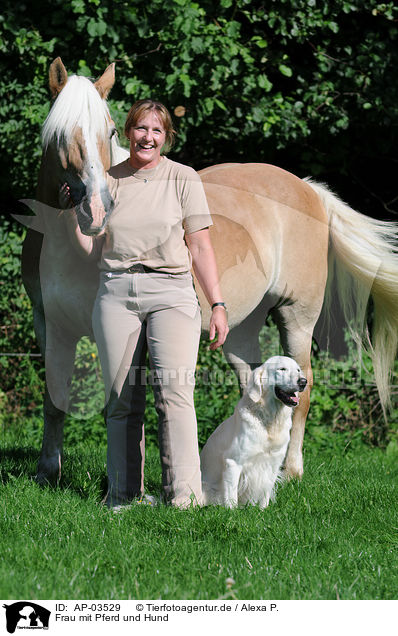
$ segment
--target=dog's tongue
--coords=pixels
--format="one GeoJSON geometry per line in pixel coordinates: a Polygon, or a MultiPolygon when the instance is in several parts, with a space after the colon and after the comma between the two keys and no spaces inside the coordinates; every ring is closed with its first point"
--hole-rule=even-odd
{"type": "Polygon", "coordinates": [[[295,394],[291,396],[291,400],[297,405],[299,402],[299,398],[298,393],[295,393],[295,394]]]}

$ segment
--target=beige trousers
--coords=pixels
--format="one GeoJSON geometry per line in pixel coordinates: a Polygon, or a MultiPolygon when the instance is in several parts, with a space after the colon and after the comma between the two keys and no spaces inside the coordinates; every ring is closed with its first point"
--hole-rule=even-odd
{"type": "Polygon", "coordinates": [[[106,397],[105,413],[108,436],[107,466],[108,470],[108,505],[112,506],[124,503],[143,493],[144,440],[143,426],[146,385],[146,353],[148,349],[155,396],[155,405],[159,419],[158,431],[163,483],[166,500],[174,505],[183,506],[202,502],[200,465],[197,435],[197,425],[193,399],[195,370],[201,327],[200,310],[190,274],[172,274],[150,271],[138,265],[133,272],[101,272],[100,284],[93,312],[93,326],[104,378],[106,397]]]}

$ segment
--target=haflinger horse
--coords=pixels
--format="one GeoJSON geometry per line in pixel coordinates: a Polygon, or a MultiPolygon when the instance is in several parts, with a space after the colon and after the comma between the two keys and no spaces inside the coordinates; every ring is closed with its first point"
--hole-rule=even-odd
{"type": "MultiPolygon", "coordinates": [[[[278,326],[284,354],[296,360],[307,378],[307,386],[295,411],[290,442],[285,460],[285,472],[288,477],[299,477],[303,474],[302,444],[313,379],[310,360],[313,332],[324,301],[326,286],[334,272],[341,302],[353,337],[359,342],[366,342],[366,307],[371,294],[374,309],[372,341],[369,345],[382,404],[387,406],[389,399],[389,379],[397,348],[398,326],[398,227],[395,223],[377,221],[352,210],[324,186],[303,180],[273,165],[253,163],[216,165],[200,172],[214,223],[211,230],[223,295],[229,311],[230,332],[224,347],[224,354],[243,386],[251,369],[261,364],[259,333],[269,313],[278,326]]],[[[38,468],[38,481],[51,482],[60,478],[64,414],[67,410],[76,343],[84,335],[91,335],[91,314],[98,283],[97,265],[81,260],[69,241],[59,201],[60,184],[68,181],[74,201],[83,201],[76,209],[79,223],[83,233],[96,235],[104,229],[114,204],[106,184],[105,171],[127,155],[118,146],[105,100],[114,82],[114,65],[109,66],[99,80],[94,83],[84,77],[68,76],[61,59],[57,58],[50,66],[50,88],[55,100],[43,128],[43,154],[37,193],[36,217],[27,233],[23,251],[23,280],[33,305],[34,325],[46,365],[46,392],[44,402],[44,437],[38,468]],[[90,197],[100,194],[104,209],[100,221],[91,218],[90,197]]],[[[205,331],[209,323],[210,310],[200,288],[196,283],[205,331]]]]}

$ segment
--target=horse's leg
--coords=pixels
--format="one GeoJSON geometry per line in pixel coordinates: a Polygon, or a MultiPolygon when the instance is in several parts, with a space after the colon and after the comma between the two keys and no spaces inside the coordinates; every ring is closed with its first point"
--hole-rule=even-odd
{"type": "Polygon", "coordinates": [[[56,408],[53,403],[46,387],[44,397],[44,403],[43,407],[44,417],[44,429],[41,452],[38,464],[36,480],[41,484],[55,484],[59,482],[61,475],[62,452],[63,444],[63,432],[65,412],[56,408]]]}
{"type": "MultiPolygon", "coordinates": [[[[32,303],[33,315],[33,326],[40,350],[44,361],[46,356],[46,325],[39,271],[40,267],[40,256],[42,248],[43,234],[28,229],[22,251],[22,277],[25,288],[32,303]]],[[[65,412],[55,407],[50,397],[46,383],[43,406],[44,422],[44,432],[41,451],[36,478],[38,482],[43,484],[56,482],[60,478],[63,431],[65,412]]]]}
{"type": "Polygon", "coordinates": [[[63,430],[67,401],[64,396],[69,397],[70,381],[73,369],[75,355],[76,341],[67,340],[55,334],[55,330],[45,321],[39,278],[35,281],[33,276],[28,287],[33,306],[33,322],[35,334],[42,354],[45,360],[46,374],[46,382],[43,405],[44,427],[42,446],[36,477],[39,484],[54,483],[60,480],[61,470],[61,462],[63,442],[63,430]],[[51,376],[51,394],[57,393],[53,388],[54,384],[63,387],[64,398],[61,405],[57,396],[58,408],[52,401],[48,388],[48,380],[51,376]],[[53,344],[51,356],[45,345],[48,335],[53,344]]]}
{"type": "Polygon", "coordinates": [[[282,306],[273,312],[273,317],[278,327],[282,346],[285,355],[294,359],[300,366],[307,380],[307,387],[300,396],[300,401],[294,412],[289,446],[285,460],[284,469],[287,477],[301,478],[303,473],[303,463],[302,450],[306,419],[310,404],[310,394],[313,383],[313,379],[310,356],[311,356],[312,335],[317,316],[314,311],[313,319],[308,318],[308,312],[302,312],[294,305],[282,306]]]}
{"type": "Polygon", "coordinates": [[[76,339],[69,338],[64,334],[60,334],[51,323],[46,323],[46,348],[45,352],[46,374],[46,387],[44,399],[44,430],[43,439],[37,474],[37,481],[42,484],[47,483],[56,483],[60,480],[63,443],[63,430],[65,414],[68,409],[70,388],[74,365],[76,346],[76,339]]]}
{"type": "Polygon", "coordinates": [[[259,306],[243,321],[238,325],[231,329],[223,346],[223,352],[229,364],[237,375],[241,391],[246,387],[250,371],[261,364],[261,356],[259,342],[259,333],[265,322],[266,310],[259,306]]]}

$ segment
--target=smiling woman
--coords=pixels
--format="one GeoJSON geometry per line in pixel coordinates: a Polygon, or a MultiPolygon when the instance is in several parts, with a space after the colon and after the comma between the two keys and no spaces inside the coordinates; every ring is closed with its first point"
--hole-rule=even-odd
{"type": "MultiPolygon", "coordinates": [[[[155,379],[155,403],[159,418],[159,435],[165,497],[172,505],[183,506],[202,502],[201,482],[196,419],[193,401],[194,377],[201,326],[201,314],[190,271],[193,268],[212,310],[210,324],[210,338],[218,337],[211,348],[222,346],[228,332],[227,317],[220,289],[215,257],[207,229],[212,223],[200,176],[191,168],[170,160],[161,154],[162,149],[173,142],[174,132],[170,115],[161,103],[150,100],[141,100],[133,105],[127,116],[125,133],[130,142],[130,157],[107,170],[107,184],[116,205],[104,232],[96,237],[83,235],[75,218],[70,218],[77,247],[91,259],[98,258],[101,278],[93,313],[93,328],[103,372],[106,397],[106,418],[108,434],[108,506],[118,508],[143,494],[145,383],[145,357],[148,350],[155,379]]],[[[101,207],[101,201],[91,200],[91,206],[101,207]]]]}
{"type": "Polygon", "coordinates": [[[139,100],[133,105],[128,114],[125,125],[125,134],[130,142],[130,164],[135,168],[147,167],[148,168],[155,167],[160,160],[160,153],[162,149],[166,150],[173,145],[175,133],[170,115],[165,107],[159,102],[151,100],[139,100]]]}
{"type": "Polygon", "coordinates": [[[153,168],[158,164],[161,158],[160,152],[165,142],[166,135],[161,122],[157,114],[152,111],[140,118],[135,126],[131,126],[129,134],[130,144],[130,165],[134,168],[153,168]]]}

